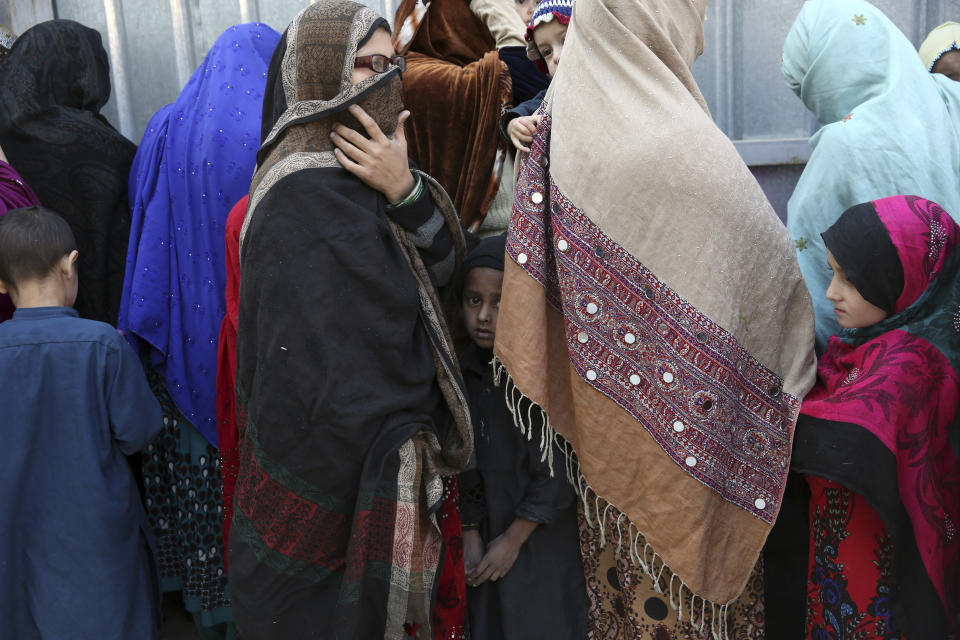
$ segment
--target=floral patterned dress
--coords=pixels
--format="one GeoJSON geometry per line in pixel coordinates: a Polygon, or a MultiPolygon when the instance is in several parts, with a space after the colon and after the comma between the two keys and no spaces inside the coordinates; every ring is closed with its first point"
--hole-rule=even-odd
{"type": "Polygon", "coordinates": [[[893,570],[893,547],[886,528],[878,514],[862,497],[840,485],[815,476],[806,476],[811,489],[810,513],[811,539],[807,601],[806,637],[811,640],[904,639],[891,610],[891,594],[894,589],[893,570]]]}

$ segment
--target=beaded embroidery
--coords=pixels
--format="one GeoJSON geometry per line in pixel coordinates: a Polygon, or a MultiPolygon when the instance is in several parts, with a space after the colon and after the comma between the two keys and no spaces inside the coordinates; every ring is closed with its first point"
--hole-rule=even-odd
{"type": "Polygon", "coordinates": [[[544,287],[548,301],[563,314],[571,363],[585,381],[634,416],[678,466],[724,498],[772,524],[790,459],[793,423],[801,401],[782,392],[782,380],[750,355],[732,335],[694,308],[603,232],[559,190],[546,171],[550,116],[541,108],[541,124],[518,180],[506,249],[511,258],[544,287]]]}

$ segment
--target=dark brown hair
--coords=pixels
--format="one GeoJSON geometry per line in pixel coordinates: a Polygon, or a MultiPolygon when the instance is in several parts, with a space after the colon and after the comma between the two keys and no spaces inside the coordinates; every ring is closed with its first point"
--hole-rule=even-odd
{"type": "Polygon", "coordinates": [[[16,291],[20,283],[33,279],[44,278],[52,272],[63,257],[76,249],[76,243],[72,232],[66,221],[57,213],[41,207],[29,207],[9,211],[0,218],[0,279],[8,287],[16,291]]]}

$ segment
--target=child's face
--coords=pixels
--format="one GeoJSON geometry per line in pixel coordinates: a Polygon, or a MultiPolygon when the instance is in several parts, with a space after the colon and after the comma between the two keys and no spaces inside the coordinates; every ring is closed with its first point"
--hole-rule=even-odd
{"type": "Polygon", "coordinates": [[[523,21],[524,25],[528,25],[532,19],[533,15],[538,3],[538,0],[513,0],[515,9],[520,17],[523,21]]]}
{"type": "Polygon", "coordinates": [[[559,62],[568,26],[562,24],[555,18],[550,21],[537,26],[533,34],[535,44],[547,67],[548,74],[551,78],[555,75],[559,62]]]}
{"type": "Polygon", "coordinates": [[[498,270],[486,267],[477,267],[469,271],[466,276],[462,300],[462,311],[465,324],[470,337],[480,347],[484,349],[493,349],[503,277],[503,272],[498,270]]]}
{"type": "Polygon", "coordinates": [[[960,51],[952,49],[942,55],[939,59],[933,66],[930,73],[939,73],[944,75],[955,81],[960,82],[960,51]]]}
{"type": "Polygon", "coordinates": [[[840,325],[845,328],[861,328],[871,326],[883,320],[888,315],[885,311],[864,299],[857,289],[848,279],[830,251],[827,251],[828,263],[833,273],[833,278],[826,292],[826,298],[832,302],[834,307],[834,312],[840,325]]]}

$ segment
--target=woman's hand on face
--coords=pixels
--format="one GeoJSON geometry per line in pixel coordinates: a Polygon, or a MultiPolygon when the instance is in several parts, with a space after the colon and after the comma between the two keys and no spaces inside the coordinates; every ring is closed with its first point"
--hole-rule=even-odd
{"type": "Polygon", "coordinates": [[[369,138],[341,124],[336,124],[330,136],[336,148],[334,152],[337,159],[344,168],[372,188],[383,193],[389,203],[394,204],[404,199],[413,189],[415,181],[409,167],[404,125],[411,112],[404,110],[399,116],[396,131],[392,137],[387,137],[374,120],[359,105],[351,105],[349,110],[365,129],[369,138]]]}

